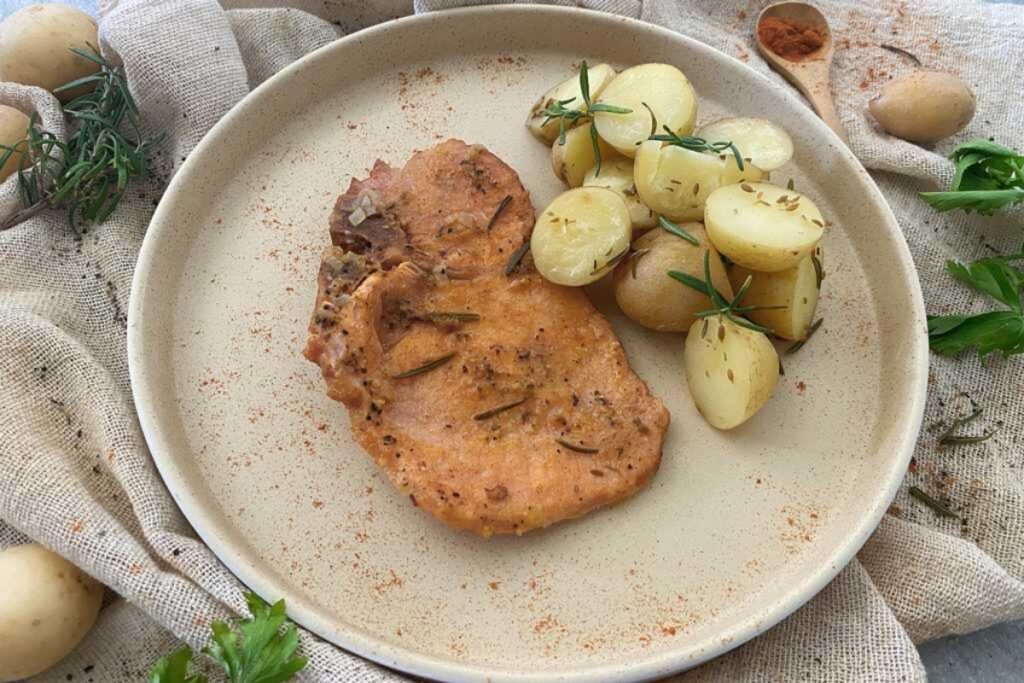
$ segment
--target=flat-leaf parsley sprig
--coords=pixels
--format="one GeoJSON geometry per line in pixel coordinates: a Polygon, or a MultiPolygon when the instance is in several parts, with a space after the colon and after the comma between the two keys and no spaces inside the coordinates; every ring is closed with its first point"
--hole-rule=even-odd
{"type": "MultiPolygon", "coordinates": [[[[559,133],[557,144],[564,145],[566,141],[566,130],[577,125],[582,121],[593,120],[593,113],[602,112],[617,114],[625,114],[632,113],[631,109],[600,103],[591,103],[587,63],[584,59],[581,64],[579,76],[582,97],[584,104],[583,109],[571,109],[564,106],[576,101],[576,97],[556,101],[545,108],[542,113],[546,117],[541,126],[545,126],[555,120],[559,120],[559,133]]],[[[590,134],[596,161],[595,176],[599,176],[602,162],[596,125],[591,125],[590,134]]]]}
{"type": "MultiPolygon", "coordinates": [[[[307,658],[295,655],[298,645],[298,635],[295,625],[287,621],[284,599],[269,605],[253,593],[246,593],[245,597],[252,616],[237,623],[237,632],[221,620],[211,623],[212,636],[211,643],[202,651],[224,669],[230,683],[282,683],[289,680],[308,663],[307,658]]],[[[184,647],[157,661],[148,679],[149,683],[208,683],[205,675],[188,673],[193,654],[190,648],[184,647]]]]}
{"type": "Polygon", "coordinates": [[[988,215],[1005,206],[1024,202],[1024,155],[985,139],[975,139],[958,145],[950,157],[956,164],[956,174],[949,190],[944,192],[926,192],[919,195],[939,212],[962,209],[968,212],[974,210],[983,215],[988,215]]]}
{"type": "Polygon", "coordinates": [[[1024,261],[1024,248],[1020,253],[1005,256],[986,258],[965,265],[955,261],[947,261],[946,268],[952,277],[1005,305],[1006,310],[995,310],[977,314],[928,316],[929,343],[932,350],[942,355],[955,356],[972,346],[983,357],[998,350],[1005,356],[1024,353],[1024,302],[1021,297],[1024,286],[1024,272],[1011,264],[1017,261],[1024,261]]]}

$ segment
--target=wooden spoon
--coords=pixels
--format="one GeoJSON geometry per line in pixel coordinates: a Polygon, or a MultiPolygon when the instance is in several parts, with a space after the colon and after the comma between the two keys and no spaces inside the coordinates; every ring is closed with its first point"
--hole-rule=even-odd
{"type": "Polygon", "coordinates": [[[765,18],[772,17],[813,27],[823,35],[824,41],[820,48],[804,57],[801,61],[791,61],[775,53],[761,41],[761,30],[754,31],[759,51],[772,67],[798,88],[809,101],[822,120],[846,143],[847,138],[835,108],[830,89],[830,71],[833,55],[833,42],[830,28],[824,15],[812,5],[802,2],[782,2],[766,7],[760,14],[756,23],[759,30],[765,18]]]}

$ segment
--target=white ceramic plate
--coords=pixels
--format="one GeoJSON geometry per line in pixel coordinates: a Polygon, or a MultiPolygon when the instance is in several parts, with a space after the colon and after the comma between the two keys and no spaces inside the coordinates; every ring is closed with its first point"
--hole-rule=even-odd
{"type": "Polygon", "coordinates": [[[637,680],[669,674],[716,656],[775,624],[814,595],[850,560],[876,525],[895,493],[919,429],[926,383],[925,321],[918,283],[898,226],[871,179],[838,140],[792,95],[729,57],[669,31],[607,15],[555,8],[504,6],[401,19],[347,37],[297,62],[247,97],[208,134],[175,177],[153,220],[138,263],[128,316],[131,376],[142,428],[167,486],[198,533],[237,576],[267,599],[286,598],[292,618],[327,639],[383,664],[437,679],[563,681],[637,680]],[[786,373],[768,407],[742,428],[723,434],[706,426],[688,398],[681,368],[682,336],[649,333],[608,312],[633,364],[673,413],[661,470],[649,487],[621,505],[520,538],[482,539],[448,530],[396,492],[351,438],[344,409],[326,398],[317,368],[301,357],[329,209],[352,175],[363,176],[377,157],[401,165],[413,151],[449,137],[483,143],[518,170],[538,209],[562,189],[549,170],[548,151],[531,138],[521,123],[537,95],[574,72],[581,58],[620,66],[653,61],[673,62],[687,72],[701,98],[701,122],[725,112],[769,117],[787,127],[796,142],[796,159],[773,176],[810,194],[835,225],[827,232],[822,330],[800,353],[786,358],[786,373]]]}

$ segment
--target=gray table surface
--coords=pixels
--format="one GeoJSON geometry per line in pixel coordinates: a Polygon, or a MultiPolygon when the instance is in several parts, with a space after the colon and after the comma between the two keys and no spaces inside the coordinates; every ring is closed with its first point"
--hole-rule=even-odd
{"type": "MultiPolygon", "coordinates": [[[[936,683],[985,683],[997,681],[1024,682],[1024,620],[996,626],[967,635],[947,637],[921,645],[919,650],[930,680],[936,683]]],[[[25,5],[32,4],[33,0],[0,0],[0,18],[25,5]]],[[[92,14],[96,14],[96,0],[60,0],[65,3],[78,6],[92,14]]],[[[1013,4],[1024,4],[1024,0],[1002,0],[1013,4]]],[[[34,2],[45,2],[49,0],[34,0],[34,2]]]]}

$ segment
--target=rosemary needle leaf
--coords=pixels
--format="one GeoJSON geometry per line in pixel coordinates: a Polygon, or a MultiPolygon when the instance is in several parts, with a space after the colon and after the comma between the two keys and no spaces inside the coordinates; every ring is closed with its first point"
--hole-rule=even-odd
{"type": "Polygon", "coordinates": [[[946,517],[959,518],[959,516],[946,505],[931,496],[917,486],[910,486],[908,492],[910,495],[921,502],[941,516],[946,517]]]}
{"type": "Polygon", "coordinates": [[[786,349],[785,354],[793,354],[800,350],[811,338],[818,329],[819,329],[823,322],[823,318],[818,318],[811,326],[808,331],[807,336],[802,340],[796,341],[786,349]]]}
{"type": "Polygon", "coordinates": [[[444,322],[452,321],[453,322],[473,322],[478,321],[482,318],[479,314],[471,312],[461,312],[432,311],[419,314],[423,317],[433,321],[444,322]]]}
{"type": "Polygon", "coordinates": [[[639,249],[631,254],[629,258],[630,260],[631,273],[632,279],[636,280],[637,274],[637,266],[639,261],[652,250],[648,249],[639,249]]]}
{"type": "Polygon", "coordinates": [[[556,438],[555,441],[560,445],[572,451],[584,454],[595,454],[599,452],[599,449],[581,445],[577,445],[560,438],[556,438]]]}
{"type": "Polygon", "coordinates": [[[661,228],[667,232],[683,239],[697,246],[700,246],[700,242],[695,236],[684,230],[676,224],[664,216],[659,216],[658,221],[661,228]]]}
{"type": "Polygon", "coordinates": [[[473,416],[473,420],[480,421],[485,420],[495,416],[520,405],[526,402],[528,398],[524,397],[524,398],[508,403],[496,407],[482,412],[473,416]]]}
{"type": "Polygon", "coordinates": [[[505,276],[509,276],[517,269],[526,253],[530,250],[531,243],[530,240],[526,240],[511,256],[508,261],[505,268],[504,273],[505,276]]]}
{"type": "Polygon", "coordinates": [[[392,376],[392,379],[401,379],[410,377],[424,373],[437,368],[445,364],[455,357],[456,352],[451,352],[431,360],[417,367],[392,376]]]}
{"type": "Polygon", "coordinates": [[[511,202],[513,199],[512,195],[506,195],[500,202],[486,227],[486,232],[490,232],[496,223],[502,213],[511,202]]]}

